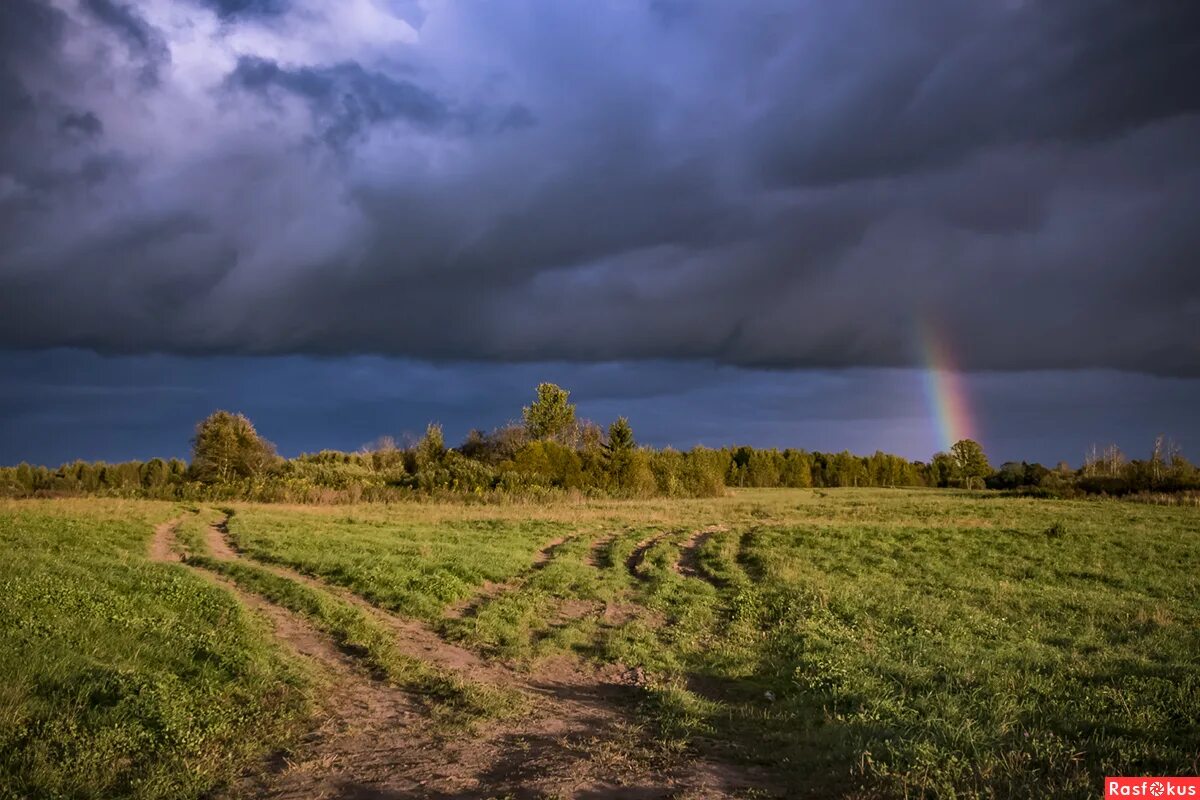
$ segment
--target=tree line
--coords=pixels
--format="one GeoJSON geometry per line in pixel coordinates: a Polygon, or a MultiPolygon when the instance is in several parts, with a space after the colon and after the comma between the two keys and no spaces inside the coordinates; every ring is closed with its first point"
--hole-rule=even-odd
{"type": "Polygon", "coordinates": [[[244,415],[219,410],[198,423],[192,442],[192,461],[154,459],[111,464],[78,461],[55,469],[28,465],[0,468],[0,495],[21,496],[92,493],[183,500],[239,499],[293,502],[348,502],[444,495],[496,498],[531,498],[564,493],[619,497],[717,497],[729,487],[939,487],[984,488],[1057,495],[1129,487],[1129,491],[1200,487],[1197,473],[1178,451],[1160,443],[1149,463],[1096,459],[1074,474],[1062,464],[1053,471],[1039,464],[1009,462],[994,471],[979,443],[964,439],[926,463],[879,451],[869,456],[749,447],[656,449],[639,445],[629,421],[621,416],[606,428],[579,418],[566,390],[551,383],[539,384],[533,403],[522,409],[521,420],[489,431],[472,430],[456,448],[447,446],[440,424],[430,424],[421,439],[403,446],[386,437],[356,452],[324,451],[283,459],[244,415]]]}

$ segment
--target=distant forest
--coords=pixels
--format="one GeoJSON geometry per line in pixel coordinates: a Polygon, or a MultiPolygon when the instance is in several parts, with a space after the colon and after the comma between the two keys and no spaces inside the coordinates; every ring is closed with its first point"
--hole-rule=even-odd
{"type": "Polygon", "coordinates": [[[387,437],[356,452],[325,451],[283,459],[244,415],[217,410],[196,426],[190,464],[176,458],[109,464],[78,461],[55,468],[25,464],[0,468],[0,495],[20,497],[89,494],[181,500],[239,499],[270,502],[331,503],[411,499],[431,496],[534,499],[569,494],[606,497],[709,497],[722,495],[728,487],[945,487],[996,489],[1029,496],[1062,497],[1085,495],[1133,496],[1158,502],[1195,501],[1200,489],[1200,471],[1188,462],[1177,446],[1160,436],[1147,460],[1129,460],[1116,447],[1094,448],[1077,471],[1062,462],[1052,468],[1035,463],[1009,462],[994,470],[978,442],[964,439],[925,463],[878,451],[869,456],[746,447],[655,449],[638,445],[629,422],[623,416],[605,428],[577,417],[567,390],[546,382],[537,387],[535,400],[522,410],[522,420],[487,432],[473,429],[458,447],[447,448],[440,425],[430,424],[421,439],[403,447],[387,437]]]}

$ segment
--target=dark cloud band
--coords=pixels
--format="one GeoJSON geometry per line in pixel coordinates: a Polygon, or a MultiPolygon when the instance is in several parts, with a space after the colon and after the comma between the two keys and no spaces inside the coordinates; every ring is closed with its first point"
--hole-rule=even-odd
{"type": "Polygon", "coordinates": [[[386,354],[435,359],[594,361],[697,358],[758,367],[902,366],[919,363],[921,336],[933,328],[971,369],[1110,368],[1200,376],[1200,272],[1192,267],[1200,240],[1193,213],[1200,204],[1200,11],[1189,2],[799,3],[627,5],[505,4],[470,10],[430,6],[416,38],[383,41],[379,4],[347,2],[335,17],[313,2],[186,1],[141,6],[90,0],[69,14],[30,0],[0,5],[0,98],[9,112],[0,123],[0,345],[34,348],[68,345],[118,352],[386,354]]]}

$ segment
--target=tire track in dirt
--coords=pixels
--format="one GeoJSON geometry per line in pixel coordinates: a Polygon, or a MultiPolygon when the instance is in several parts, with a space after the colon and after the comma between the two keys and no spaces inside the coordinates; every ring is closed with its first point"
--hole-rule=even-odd
{"type": "Polygon", "coordinates": [[[759,534],[759,529],[755,527],[744,531],[739,538],[735,562],[748,579],[756,583],[760,582],[763,578],[761,566],[751,554],[750,549],[754,544],[759,534]]]}
{"type": "Polygon", "coordinates": [[[645,576],[640,574],[639,567],[644,561],[646,553],[657,544],[671,534],[671,532],[662,532],[639,541],[626,561],[626,568],[632,577],[640,581],[646,580],[645,576]]]}
{"type": "Polygon", "coordinates": [[[719,588],[720,582],[701,567],[699,559],[699,551],[708,540],[714,535],[728,530],[725,526],[714,525],[692,532],[680,546],[680,554],[673,566],[674,571],[681,576],[703,580],[719,588]]]}
{"type": "Polygon", "coordinates": [[[545,566],[556,554],[561,547],[576,537],[576,534],[566,536],[558,537],[550,541],[537,552],[532,561],[532,565],[529,572],[536,572],[545,566]]]}
{"type": "MultiPolygon", "coordinates": [[[[322,700],[316,728],[307,734],[295,753],[277,753],[264,771],[249,777],[226,794],[230,797],[299,798],[323,796],[331,778],[349,768],[360,771],[363,752],[388,753],[389,761],[412,764],[407,789],[418,790],[428,776],[422,774],[421,762],[427,755],[412,744],[411,729],[425,725],[417,703],[407,694],[373,678],[360,663],[342,651],[332,638],[321,632],[297,614],[246,591],[224,577],[188,564],[190,571],[231,594],[244,607],[266,619],[276,640],[289,650],[317,666],[321,677],[322,700]]],[[[156,526],[150,548],[151,560],[160,563],[184,563],[175,536],[179,519],[156,526]]]]}
{"type": "Polygon", "coordinates": [[[587,559],[588,566],[598,569],[605,569],[612,566],[612,559],[610,551],[611,545],[615,542],[619,535],[618,533],[612,533],[596,539],[592,542],[587,559]]]}
{"type": "Polygon", "coordinates": [[[165,521],[155,526],[148,550],[149,559],[153,562],[160,563],[182,563],[182,555],[175,543],[175,532],[181,522],[178,518],[173,520],[165,521]]]}
{"type": "Polygon", "coordinates": [[[228,519],[207,527],[205,534],[206,545],[215,558],[226,561],[246,561],[277,576],[325,593],[354,606],[388,627],[392,631],[397,648],[402,654],[494,683],[502,683],[508,672],[486,662],[472,651],[447,642],[429,627],[413,619],[400,616],[378,606],[350,590],[327,582],[319,578],[280,564],[254,558],[235,549],[228,540],[228,519]]]}
{"type": "Polygon", "coordinates": [[[204,542],[211,556],[219,560],[228,561],[238,560],[239,555],[228,542],[229,529],[227,524],[231,516],[227,514],[222,520],[206,527],[204,533],[204,542]]]}
{"type": "MultiPolygon", "coordinates": [[[[286,567],[252,560],[253,564],[357,605],[393,629],[397,646],[410,654],[469,677],[520,690],[536,702],[524,719],[479,723],[469,736],[438,729],[424,715],[416,698],[373,678],[330,639],[293,613],[244,591],[224,578],[200,571],[205,577],[232,592],[241,603],[265,615],[287,647],[318,663],[332,680],[326,690],[326,715],[289,758],[278,757],[264,772],[249,778],[227,796],[296,800],[320,797],[372,800],[425,797],[462,799],[514,796],[715,798],[771,785],[760,771],[697,754],[667,756],[653,744],[635,716],[636,701],[643,689],[621,665],[591,666],[566,655],[539,662],[534,673],[522,673],[447,642],[421,623],[394,615],[345,590],[286,567]]],[[[227,519],[205,530],[205,541],[214,558],[235,560],[246,558],[229,545],[227,519]]],[[[158,527],[150,551],[174,563],[181,560],[173,541],[174,524],[158,527]]],[[[545,558],[535,561],[535,570],[549,561],[564,541],[553,541],[544,548],[545,558]]]]}

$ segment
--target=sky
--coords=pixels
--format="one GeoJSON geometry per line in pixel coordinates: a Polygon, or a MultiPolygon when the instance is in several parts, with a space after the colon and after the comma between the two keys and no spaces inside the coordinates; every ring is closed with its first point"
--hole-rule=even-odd
{"type": "Polygon", "coordinates": [[[658,446],[747,444],[870,453],[877,448],[924,460],[960,435],[980,439],[993,460],[1080,461],[1089,444],[1114,442],[1137,457],[1163,432],[1200,459],[1200,83],[1200,4],[1173,0],[852,0],[455,3],[423,0],[3,0],[0,16],[0,463],[185,456],[194,422],[216,407],[245,411],[285,455],[415,433],[440,420],[451,439],[516,418],[541,379],[570,387],[581,414],[602,423],[626,414],[641,441],[658,446]]]}

